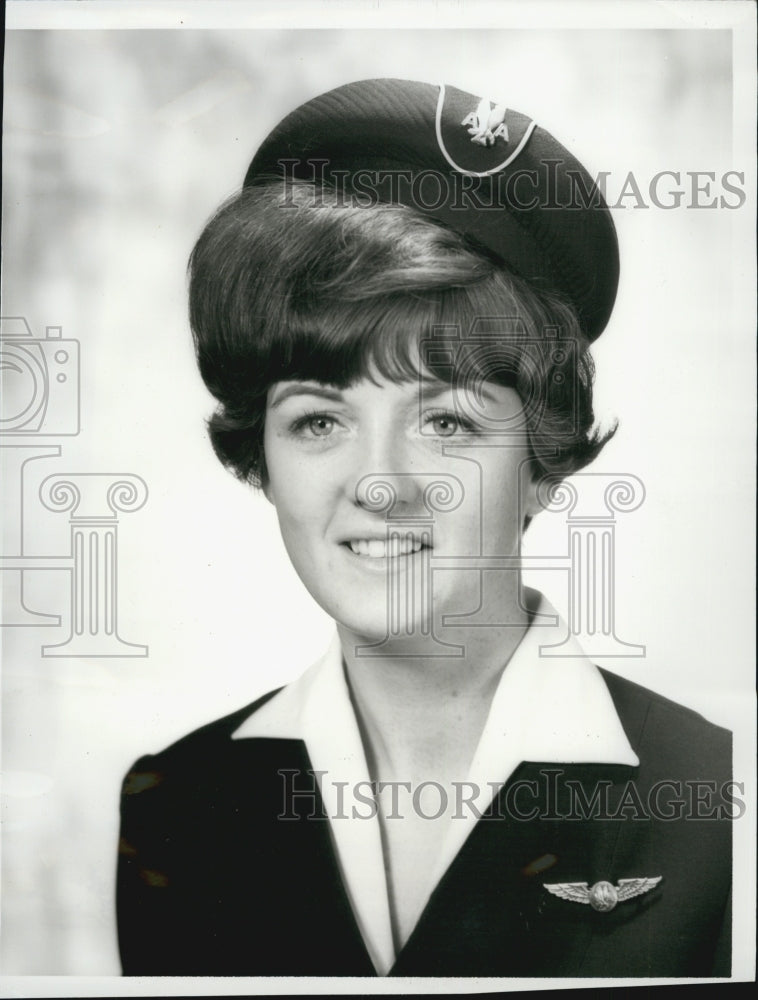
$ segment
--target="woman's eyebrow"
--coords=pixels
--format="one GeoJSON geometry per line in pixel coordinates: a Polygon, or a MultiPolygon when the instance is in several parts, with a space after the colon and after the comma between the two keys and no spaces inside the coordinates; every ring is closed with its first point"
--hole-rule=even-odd
{"type": "Polygon", "coordinates": [[[293,396],[300,395],[307,395],[320,397],[334,402],[338,402],[342,401],[342,394],[340,390],[321,385],[302,383],[295,383],[287,385],[277,392],[274,399],[270,405],[272,409],[276,408],[287,399],[293,396]]]}
{"type": "Polygon", "coordinates": [[[496,406],[499,401],[496,395],[483,386],[476,386],[462,390],[458,387],[452,385],[448,382],[444,382],[430,379],[422,381],[422,386],[421,395],[424,400],[432,400],[449,392],[453,393],[457,401],[460,396],[466,397],[468,394],[480,397],[496,406]]]}

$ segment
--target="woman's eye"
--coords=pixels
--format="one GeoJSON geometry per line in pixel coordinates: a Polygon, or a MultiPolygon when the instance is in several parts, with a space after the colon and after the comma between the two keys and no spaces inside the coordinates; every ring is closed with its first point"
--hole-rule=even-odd
{"type": "Polygon", "coordinates": [[[333,418],[323,414],[306,415],[294,422],[293,430],[297,434],[320,438],[328,437],[332,432],[336,423],[333,418]]]}
{"type": "Polygon", "coordinates": [[[428,421],[428,425],[437,436],[444,437],[452,436],[461,431],[473,431],[473,426],[464,421],[453,413],[441,413],[431,415],[428,421]]]}
{"type": "Polygon", "coordinates": [[[312,435],[316,437],[326,437],[332,433],[334,426],[334,422],[332,418],[325,416],[315,416],[308,419],[307,428],[312,435]]]}
{"type": "Polygon", "coordinates": [[[331,418],[321,416],[310,419],[308,425],[309,429],[314,436],[324,437],[330,435],[334,426],[334,422],[331,418]]]}
{"type": "Polygon", "coordinates": [[[454,434],[458,428],[457,421],[453,418],[449,416],[440,416],[432,418],[432,426],[436,434],[440,436],[450,436],[454,434]]]}

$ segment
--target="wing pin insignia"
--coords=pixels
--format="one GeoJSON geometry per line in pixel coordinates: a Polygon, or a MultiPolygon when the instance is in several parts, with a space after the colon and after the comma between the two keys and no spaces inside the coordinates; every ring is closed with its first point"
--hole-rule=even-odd
{"type": "Polygon", "coordinates": [[[552,894],[566,900],[589,905],[598,912],[608,912],[613,910],[618,903],[646,893],[656,887],[663,877],[660,876],[624,879],[619,879],[617,886],[607,881],[599,881],[590,888],[587,882],[571,883],[542,884],[544,888],[552,894]]]}

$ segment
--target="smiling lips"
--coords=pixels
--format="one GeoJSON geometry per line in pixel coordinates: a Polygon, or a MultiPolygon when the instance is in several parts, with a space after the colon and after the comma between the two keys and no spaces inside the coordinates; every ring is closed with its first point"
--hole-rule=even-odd
{"type": "Polygon", "coordinates": [[[410,534],[404,537],[399,535],[393,535],[388,539],[361,539],[351,540],[347,543],[355,555],[378,559],[380,558],[404,556],[417,553],[427,545],[424,540],[413,538],[410,534]]]}

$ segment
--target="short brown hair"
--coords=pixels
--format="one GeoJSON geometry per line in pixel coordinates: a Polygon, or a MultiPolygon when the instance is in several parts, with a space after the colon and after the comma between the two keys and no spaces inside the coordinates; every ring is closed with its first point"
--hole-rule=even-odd
{"type": "Polygon", "coordinates": [[[432,352],[423,352],[435,329],[462,331],[456,370],[514,387],[526,402],[530,446],[538,471],[569,475],[593,460],[616,428],[602,435],[594,426],[592,403],[593,364],[574,307],[552,290],[509,272],[492,254],[463,235],[404,206],[381,204],[365,207],[341,203],[306,183],[289,184],[285,192],[279,180],[245,188],[222,206],[205,227],[190,257],[190,319],[201,376],[219,404],[208,425],[212,444],[220,460],[241,479],[259,486],[267,480],[263,439],[267,391],[273,383],[290,379],[316,380],[343,388],[374,371],[396,381],[415,378],[422,369],[440,374],[432,352]]]}

